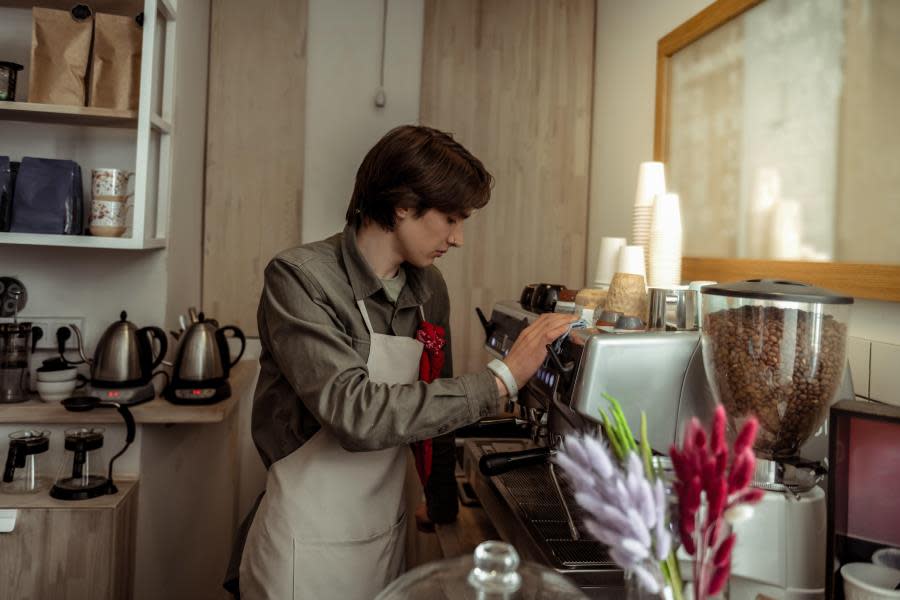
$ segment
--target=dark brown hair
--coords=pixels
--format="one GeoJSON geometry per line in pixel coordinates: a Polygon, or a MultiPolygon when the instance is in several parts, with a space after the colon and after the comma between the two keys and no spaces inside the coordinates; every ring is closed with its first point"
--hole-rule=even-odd
{"type": "Polygon", "coordinates": [[[358,226],[367,218],[388,230],[395,228],[395,208],[414,208],[417,218],[429,209],[435,209],[448,215],[467,216],[472,210],[484,207],[489,200],[494,179],[480,161],[447,133],[429,127],[406,125],[393,129],[380,139],[364,158],[357,173],[354,190],[346,215],[346,223],[358,226]]]}

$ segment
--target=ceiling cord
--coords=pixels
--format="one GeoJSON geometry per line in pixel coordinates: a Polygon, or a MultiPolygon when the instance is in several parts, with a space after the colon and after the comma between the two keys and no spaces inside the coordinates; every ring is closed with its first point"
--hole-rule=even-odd
{"type": "Polygon", "coordinates": [[[379,87],[374,98],[375,106],[380,108],[386,106],[386,96],[384,90],[385,49],[386,47],[386,28],[388,8],[388,0],[383,0],[382,38],[381,44],[379,87]]]}

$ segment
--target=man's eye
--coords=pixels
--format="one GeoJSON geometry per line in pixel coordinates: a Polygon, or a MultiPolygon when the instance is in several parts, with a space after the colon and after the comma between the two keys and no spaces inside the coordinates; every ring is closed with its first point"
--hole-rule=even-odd
{"type": "Polygon", "coordinates": [[[452,217],[447,217],[447,222],[452,225],[454,225],[458,222],[457,219],[456,219],[452,217]]]}

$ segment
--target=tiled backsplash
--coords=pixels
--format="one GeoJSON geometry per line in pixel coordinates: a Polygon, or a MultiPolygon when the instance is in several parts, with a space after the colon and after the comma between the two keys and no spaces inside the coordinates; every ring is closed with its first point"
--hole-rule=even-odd
{"type": "Polygon", "coordinates": [[[850,337],[848,345],[848,353],[854,386],[854,390],[857,395],[876,401],[900,406],[900,345],[889,344],[860,338],[850,337]]]}

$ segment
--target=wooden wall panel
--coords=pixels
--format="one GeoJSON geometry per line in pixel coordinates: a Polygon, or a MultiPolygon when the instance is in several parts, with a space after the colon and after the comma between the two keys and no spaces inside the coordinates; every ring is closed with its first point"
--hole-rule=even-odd
{"type": "Polygon", "coordinates": [[[545,281],[580,288],[584,282],[587,237],[595,6],[594,0],[426,0],[421,113],[421,123],[452,132],[457,139],[478,156],[497,179],[489,205],[467,221],[464,248],[453,250],[438,263],[450,289],[455,369],[458,374],[481,368],[485,364],[484,337],[473,310],[478,306],[487,311],[496,300],[517,299],[524,284],[545,281]]]}
{"type": "Polygon", "coordinates": [[[207,313],[224,323],[237,324],[248,336],[257,336],[256,312],[265,265],[278,251],[299,243],[303,180],[307,11],[307,0],[264,0],[250,4],[242,0],[218,0],[212,1],[206,167],[202,304],[207,313]]]}

